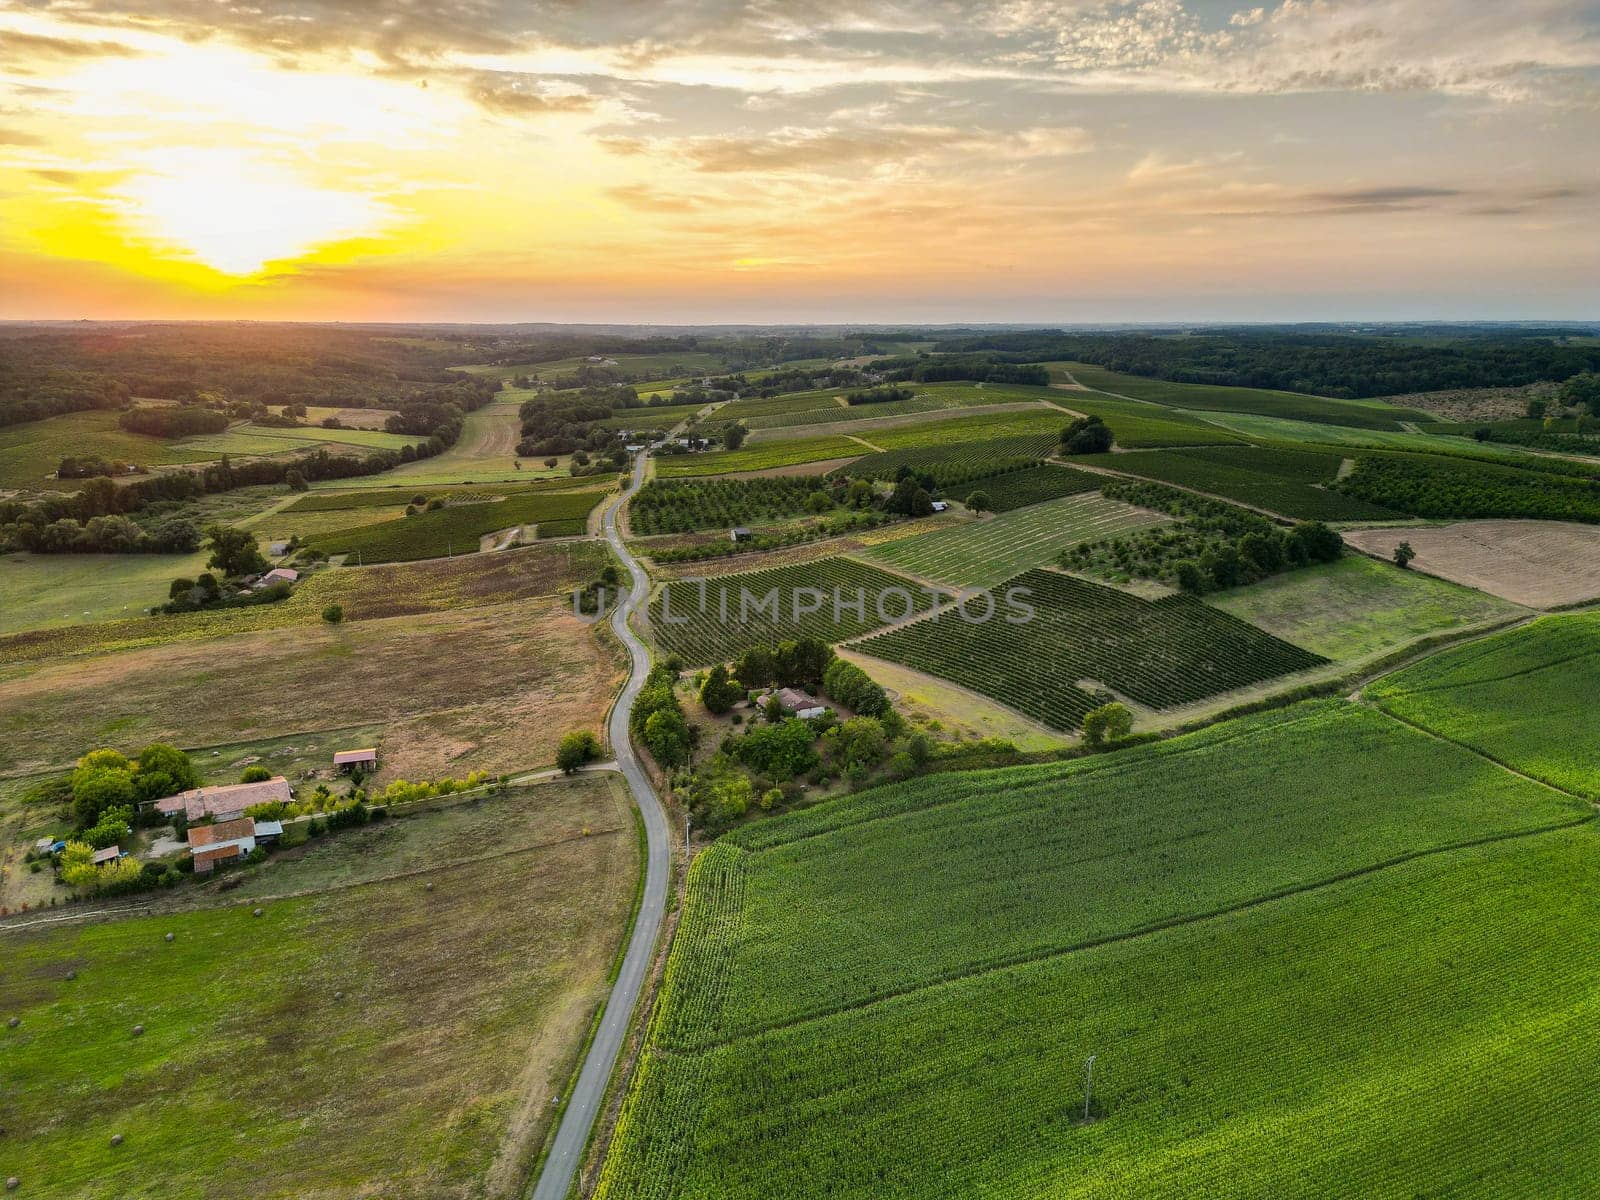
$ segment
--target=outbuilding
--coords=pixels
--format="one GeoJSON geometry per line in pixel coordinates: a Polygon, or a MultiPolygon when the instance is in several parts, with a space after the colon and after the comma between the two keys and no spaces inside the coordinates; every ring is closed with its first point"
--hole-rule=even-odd
{"type": "Polygon", "coordinates": [[[336,752],[333,757],[333,763],[341,772],[348,773],[358,770],[369,772],[377,768],[377,753],[375,748],[365,748],[336,752]]]}
{"type": "Polygon", "coordinates": [[[220,863],[240,860],[256,848],[256,824],[249,816],[236,819],[191,827],[188,831],[188,840],[196,874],[208,874],[220,863]]]}

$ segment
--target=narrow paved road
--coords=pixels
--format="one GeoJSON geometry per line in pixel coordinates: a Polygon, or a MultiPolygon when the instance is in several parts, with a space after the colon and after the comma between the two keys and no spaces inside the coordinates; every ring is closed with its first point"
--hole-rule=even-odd
{"type": "Polygon", "coordinates": [[[670,858],[668,827],[661,803],[631,744],[628,718],[650,665],[646,648],[627,625],[628,616],[647,600],[649,579],[624,546],[617,528],[618,509],[641,486],[646,460],[641,453],[624,496],[605,513],[603,531],[614,552],[632,575],[629,597],[614,611],[611,625],[628,650],[631,662],[630,676],[612,711],[609,734],[618,764],[629,785],[644,822],[647,838],[647,867],[642,900],[625,956],[540,1176],[531,1193],[532,1200],[564,1200],[572,1185],[649,968],[666,906],[670,858]]]}

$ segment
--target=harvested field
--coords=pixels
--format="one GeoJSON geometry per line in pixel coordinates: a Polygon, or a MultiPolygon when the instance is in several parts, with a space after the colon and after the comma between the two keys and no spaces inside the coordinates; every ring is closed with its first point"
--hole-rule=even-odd
{"type": "Polygon", "coordinates": [[[1409,542],[1417,556],[1410,568],[1476,588],[1515,603],[1545,609],[1580,603],[1600,597],[1600,527],[1565,522],[1499,519],[1461,522],[1441,527],[1382,528],[1344,531],[1346,541],[1366,552],[1387,558],[1400,541],[1409,542]]]}
{"type": "Polygon", "coordinates": [[[389,727],[381,747],[385,776],[416,777],[478,769],[494,773],[553,762],[555,741],[570,727],[597,727],[622,673],[615,647],[573,616],[568,603],[555,599],[333,625],[324,623],[145,648],[10,672],[0,685],[0,772],[30,771],[68,764],[92,747],[111,744],[130,751],[158,739],[188,746],[218,744],[357,723],[382,723],[389,727]]]}
{"type": "Polygon", "coordinates": [[[1396,395],[1384,398],[1392,404],[1429,413],[1443,420],[1456,422],[1509,420],[1525,417],[1529,399],[1547,399],[1554,395],[1557,385],[1547,381],[1519,387],[1468,388],[1396,395]]]}
{"type": "Polygon", "coordinates": [[[40,629],[0,638],[0,663],[10,665],[74,654],[94,653],[319,623],[323,606],[336,601],[344,605],[346,622],[501,603],[541,596],[562,595],[595,577],[609,559],[600,543],[577,542],[504,551],[491,557],[475,555],[402,564],[322,570],[301,581],[288,601],[241,609],[124,619],[66,628],[40,629]]]}

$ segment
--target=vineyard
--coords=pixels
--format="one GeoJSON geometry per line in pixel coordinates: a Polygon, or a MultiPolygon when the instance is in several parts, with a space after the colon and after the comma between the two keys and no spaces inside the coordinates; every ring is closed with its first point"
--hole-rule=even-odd
{"type": "Polygon", "coordinates": [[[1000,439],[1016,439],[1033,448],[1033,457],[1042,457],[1050,452],[1071,419],[1066,413],[1042,408],[1036,412],[1010,412],[966,417],[930,422],[926,424],[873,431],[870,436],[872,442],[884,450],[906,450],[933,447],[965,447],[972,442],[991,443],[1000,439]]]}
{"type": "Polygon", "coordinates": [[[1126,449],[1239,443],[1241,439],[1236,435],[1186,412],[1091,392],[1066,391],[1059,393],[1058,404],[1086,416],[1100,416],[1112,430],[1117,445],[1126,449]]]}
{"type": "Polygon", "coordinates": [[[689,578],[667,582],[653,595],[650,607],[651,632],[665,652],[681,656],[691,666],[730,660],[745,648],[808,636],[832,643],[858,636],[904,617],[910,604],[916,612],[928,612],[934,598],[913,582],[852,560],[833,557],[786,567],[724,575],[702,582],[689,578]],[[880,597],[885,615],[879,613],[880,597]]]}
{"type": "Polygon", "coordinates": [[[855,457],[870,452],[862,442],[843,436],[826,436],[813,438],[750,442],[739,450],[663,456],[656,458],[656,474],[658,478],[674,478],[766,470],[828,460],[855,457]]]}
{"type": "Polygon", "coordinates": [[[540,537],[582,534],[588,514],[609,492],[600,490],[565,492],[524,490],[507,495],[499,501],[452,505],[406,517],[313,536],[306,540],[307,547],[331,555],[344,554],[364,564],[413,560],[476,552],[484,535],[516,526],[538,524],[540,537]]]}
{"type": "Polygon", "coordinates": [[[827,480],[822,476],[801,475],[731,480],[720,479],[651,481],[631,500],[629,521],[632,533],[643,536],[728,527],[796,516],[811,511],[811,499],[819,492],[826,494],[827,480]]]}
{"type": "Polygon", "coordinates": [[[1382,430],[1400,430],[1402,421],[1430,421],[1427,413],[1394,407],[1379,400],[1355,401],[1267,389],[1183,383],[1118,373],[1087,364],[1069,363],[1065,366],[1079,383],[1096,390],[1181,409],[1242,413],[1382,430]]]}
{"type": "MultiPolygon", "coordinates": [[[[599,1197],[965,1196],[1330,1195],[1359,1178],[1363,1194],[1406,1194],[1441,1179],[1502,1179],[1534,1153],[1575,1180],[1600,1167],[1600,1154],[1560,1111],[1532,1105],[1514,1138],[1478,1102],[1481,1090],[1507,1087],[1500,1052],[1545,1063],[1571,1051],[1569,1005],[1585,995],[1585,1023],[1600,1016],[1600,937],[1583,900],[1596,849],[1591,829],[1565,829],[1360,873],[1407,856],[1588,820],[1585,807],[1370,710],[1330,701],[1276,712],[1101,760],[916,779],[743,828],[697,858],[645,1054],[626,1100],[599,1197]],[[1393,1154],[1347,1136],[1349,1113],[1381,1105],[1397,1131],[1393,1154]],[[1081,1063],[1098,1053],[1096,1125],[1081,1129],[1081,1063]],[[1442,1102],[1440,1092],[1473,1096],[1465,1108],[1442,1102]],[[1492,929],[1496,955],[1474,951],[1492,929]]],[[[1586,1050],[1563,1095],[1600,1083],[1600,1051],[1586,1050]]]]}
{"type": "Polygon", "coordinates": [[[1414,455],[1362,455],[1351,474],[1339,482],[1339,489],[1349,497],[1422,517],[1518,517],[1600,523],[1600,476],[1572,473],[1576,465],[1547,460],[1525,469],[1464,459],[1414,455]]]}
{"type": "MultiPolygon", "coordinates": [[[[951,585],[984,587],[996,585],[1029,568],[1051,564],[1064,548],[1088,540],[1107,538],[1168,523],[1170,518],[1089,493],[1038,504],[943,530],[886,543],[861,553],[859,557],[897,570],[951,585]]],[[[1062,468],[1041,468],[1051,473],[1065,473],[1062,468]]]]}
{"type": "Polygon", "coordinates": [[[1051,452],[1056,444],[1057,434],[1046,437],[1026,436],[976,441],[963,445],[887,451],[867,454],[841,469],[840,473],[851,477],[883,481],[895,479],[901,468],[907,467],[920,476],[930,476],[941,489],[954,488],[996,475],[1019,471],[1036,465],[1038,460],[1051,452]]]}
{"type": "Polygon", "coordinates": [[[1038,465],[1015,471],[974,479],[966,495],[982,490],[988,497],[990,511],[1001,513],[1031,505],[1099,489],[1104,481],[1102,477],[1074,469],[1049,465],[1038,465]]]}
{"type": "Polygon", "coordinates": [[[967,621],[951,614],[894,629],[858,644],[862,652],[928,672],[977,691],[1057,729],[1075,729],[1084,714],[1104,701],[1079,683],[1087,679],[1154,710],[1175,707],[1314,667],[1328,661],[1274,637],[1186,595],[1176,594],[1152,601],[1051,571],[1032,570],[995,589],[1001,596],[1010,588],[1027,588],[1038,617],[1025,624],[967,621]]]}
{"type": "Polygon", "coordinates": [[[580,478],[538,480],[523,484],[480,484],[463,486],[373,487],[347,491],[321,491],[301,496],[281,511],[286,513],[327,512],[369,508],[402,507],[420,497],[425,502],[438,497],[451,505],[490,502],[501,497],[524,493],[578,490],[595,487],[595,478],[580,478]]]}
{"type": "Polygon", "coordinates": [[[1150,451],[1120,455],[1109,461],[1103,456],[1089,456],[1077,461],[1105,466],[1118,471],[1200,491],[1300,520],[1383,520],[1402,515],[1376,504],[1319,485],[1332,483],[1343,459],[1337,454],[1255,447],[1209,447],[1179,450],[1150,451]]]}
{"type": "Polygon", "coordinates": [[[1434,656],[1370,685],[1366,694],[1388,711],[1534,777],[1579,794],[1600,798],[1600,757],[1595,748],[1595,714],[1600,711],[1600,616],[1552,617],[1434,656]]]}

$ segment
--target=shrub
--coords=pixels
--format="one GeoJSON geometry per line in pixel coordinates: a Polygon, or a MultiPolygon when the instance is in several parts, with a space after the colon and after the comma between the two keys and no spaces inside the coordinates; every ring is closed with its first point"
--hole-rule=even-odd
{"type": "Polygon", "coordinates": [[[266,781],[272,778],[272,772],[266,767],[259,765],[253,765],[246,768],[240,777],[240,782],[245,784],[266,781]]]}
{"type": "Polygon", "coordinates": [[[588,730],[575,730],[565,735],[560,741],[557,752],[557,765],[565,774],[573,774],[584,764],[597,760],[601,752],[600,744],[594,734],[588,730]]]}
{"type": "Polygon", "coordinates": [[[1061,443],[1065,451],[1070,454],[1104,453],[1111,449],[1113,442],[1113,433],[1100,416],[1094,415],[1074,420],[1062,433],[1061,443]]]}
{"type": "Polygon", "coordinates": [[[335,602],[326,606],[322,611],[321,616],[324,621],[331,624],[337,624],[342,622],[344,618],[344,611],[341,603],[335,602]]]}
{"type": "Polygon", "coordinates": [[[1128,736],[1132,729],[1132,715],[1124,705],[1118,702],[1112,702],[1090,710],[1083,716],[1082,725],[1085,740],[1090,747],[1098,747],[1109,741],[1116,741],[1128,736]]]}

